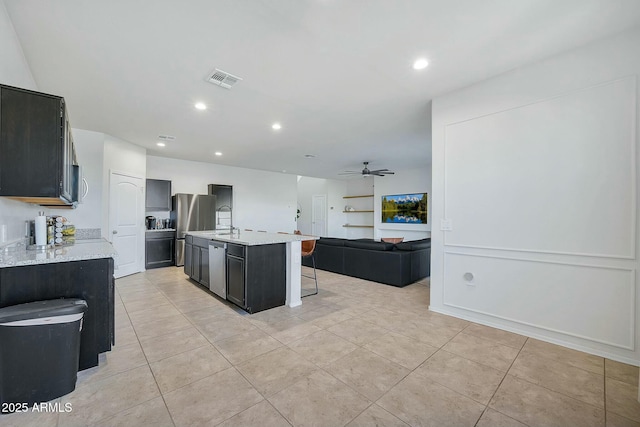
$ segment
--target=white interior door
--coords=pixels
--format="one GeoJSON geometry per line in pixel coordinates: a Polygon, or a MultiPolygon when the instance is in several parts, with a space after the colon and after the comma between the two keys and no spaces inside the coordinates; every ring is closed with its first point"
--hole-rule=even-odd
{"type": "Polygon", "coordinates": [[[117,252],[115,274],[116,278],[143,271],[144,267],[143,259],[144,255],[144,180],[140,177],[131,176],[112,171],[110,175],[109,234],[112,243],[117,252]]]}
{"type": "Polygon", "coordinates": [[[326,237],[327,223],[327,208],[326,195],[312,195],[312,235],[326,237]]]}

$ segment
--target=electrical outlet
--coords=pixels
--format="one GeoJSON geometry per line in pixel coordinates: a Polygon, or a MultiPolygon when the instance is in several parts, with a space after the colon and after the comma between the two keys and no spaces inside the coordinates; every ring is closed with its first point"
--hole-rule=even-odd
{"type": "Polygon", "coordinates": [[[451,219],[442,219],[440,229],[441,227],[441,231],[452,231],[452,223],[451,219]]]}
{"type": "Polygon", "coordinates": [[[476,285],[474,281],[474,276],[472,273],[468,272],[463,275],[463,280],[465,281],[467,286],[473,286],[475,287],[476,285]]]}

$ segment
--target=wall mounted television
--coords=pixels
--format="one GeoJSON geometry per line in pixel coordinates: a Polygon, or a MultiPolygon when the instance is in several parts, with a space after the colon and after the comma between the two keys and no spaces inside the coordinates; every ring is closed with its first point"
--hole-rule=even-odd
{"type": "Polygon", "coordinates": [[[388,195],[382,196],[382,205],[381,209],[382,215],[382,223],[411,224],[427,224],[427,193],[414,193],[410,194],[388,195]]]}

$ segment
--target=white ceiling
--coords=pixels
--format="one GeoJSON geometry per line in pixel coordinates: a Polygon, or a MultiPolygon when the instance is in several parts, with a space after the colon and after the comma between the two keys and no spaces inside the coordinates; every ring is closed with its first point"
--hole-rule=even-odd
{"type": "Polygon", "coordinates": [[[361,169],[361,161],[370,161],[370,169],[388,168],[394,170],[421,167],[430,162],[430,100],[437,96],[562,51],[640,24],[640,0],[335,0],[120,0],[98,1],[76,0],[4,0],[39,90],[66,97],[73,127],[107,133],[147,148],[148,154],[335,179],[343,169],[361,169]],[[204,80],[217,67],[244,79],[229,91],[204,80]],[[419,73],[410,67],[417,56],[427,56],[431,65],[419,73]],[[160,133],[177,137],[163,149],[155,146],[160,133]],[[196,111],[193,106],[199,100],[210,106],[206,111],[196,111]],[[272,122],[283,123],[280,132],[271,130],[272,122]],[[215,158],[215,150],[225,154],[215,158]]]}

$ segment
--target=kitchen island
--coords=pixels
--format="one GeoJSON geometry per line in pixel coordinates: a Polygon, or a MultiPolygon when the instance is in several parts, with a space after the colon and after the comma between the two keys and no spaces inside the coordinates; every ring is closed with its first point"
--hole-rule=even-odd
{"type": "MultiPolygon", "coordinates": [[[[227,230],[213,231],[193,231],[186,234],[197,241],[203,239],[227,244],[226,279],[226,299],[251,312],[286,304],[290,307],[301,306],[301,242],[307,240],[318,240],[315,236],[247,231],[242,231],[231,233],[227,230]],[[285,297],[281,304],[273,305],[281,293],[285,297]],[[260,306],[251,305],[257,299],[260,306]],[[243,294],[244,302],[240,299],[243,294]]],[[[210,279],[209,272],[202,269],[198,272],[189,271],[189,267],[185,261],[185,272],[192,277],[196,276],[202,278],[206,274],[206,280],[196,280],[208,287],[210,279]]],[[[200,252],[202,261],[208,265],[208,257],[200,252]]]]}
{"type": "Polygon", "coordinates": [[[80,347],[79,370],[90,368],[98,365],[99,354],[110,350],[115,343],[114,328],[114,258],[116,253],[112,245],[103,239],[77,240],[74,245],[57,247],[44,250],[27,250],[23,244],[0,249],[0,308],[35,301],[64,298],[80,298],[87,302],[88,308],[84,316],[80,347]]]}

